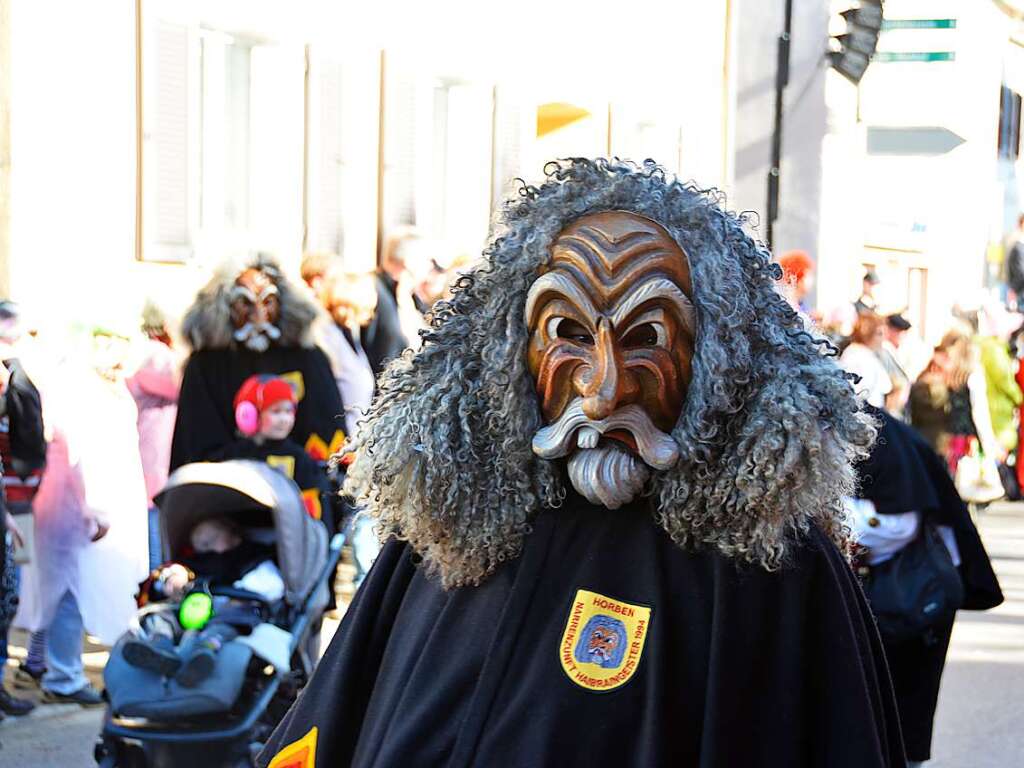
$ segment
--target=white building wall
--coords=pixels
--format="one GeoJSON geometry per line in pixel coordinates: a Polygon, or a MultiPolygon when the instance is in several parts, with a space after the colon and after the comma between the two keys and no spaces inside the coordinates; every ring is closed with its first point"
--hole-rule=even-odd
{"type": "MultiPolygon", "coordinates": [[[[292,15],[284,4],[148,0],[143,4],[142,251],[146,261],[136,260],[136,23],[133,4],[14,2],[11,15],[11,276],[12,296],[54,318],[134,325],[145,297],[153,296],[173,313],[184,309],[221,257],[258,249],[272,251],[294,272],[303,247],[337,249],[353,269],[370,269],[377,263],[379,181],[384,178],[384,204],[391,200],[387,146],[380,165],[381,113],[387,137],[397,117],[381,101],[380,27],[375,25],[370,46],[359,36],[359,19],[325,3],[292,15]],[[307,101],[302,100],[309,60],[307,101]]],[[[522,29],[493,45],[416,47],[401,40],[385,59],[411,62],[419,82],[449,87],[447,115],[414,137],[412,196],[420,219],[458,243],[459,250],[480,252],[491,202],[499,199],[511,175],[538,180],[543,162],[557,156],[618,154],[640,161],[649,157],[703,186],[731,186],[734,58],[728,42],[737,14],[737,0],[624,9],[615,24],[637,33],[624,36],[617,56],[604,55],[608,18],[590,18],[598,47],[548,46],[539,58],[524,54],[522,29]],[[535,134],[537,105],[560,99],[581,103],[592,111],[589,119],[540,140],[535,134]],[[432,153],[444,147],[447,167],[432,153]]]]}
{"type": "Polygon", "coordinates": [[[58,0],[46,3],[16,2],[11,7],[11,293],[26,305],[48,313],[65,312],[94,316],[127,302],[134,293],[135,179],[135,32],[133,15],[125,12],[125,4],[98,4],[58,0]]]}
{"type": "MultiPolygon", "coordinates": [[[[991,3],[964,3],[953,0],[891,0],[885,4],[886,19],[956,19],[955,29],[918,29],[885,31],[880,41],[880,51],[949,51],[955,55],[955,61],[913,62],[873,62],[860,86],[859,105],[861,156],[860,172],[829,172],[829,185],[855,187],[863,224],[850,228],[849,259],[878,264],[883,283],[881,297],[888,310],[917,307],[917,320],[926,337],[933,341],[948,327],[950,309],[957,304],[964,307],[978,306],[985,280],[985,259],[992,221],[1003,216],[998,208],[997,137],[1002,60],[1007,42],[1007,18],[991,3]],[[964,140],[962,144],[941,155],[881,155],[868,153],[862,138],[874,127],[906,129],[945,128],[964,140]],[[927,284],[923,289],[911,273],[926,276],[927,284]]],[[[854,296],[859,289],[860,263],[846,270],[846,292],[854,296]]],[[[847,101],[857,98],[856,90],[845,88],[847,101]]]]}

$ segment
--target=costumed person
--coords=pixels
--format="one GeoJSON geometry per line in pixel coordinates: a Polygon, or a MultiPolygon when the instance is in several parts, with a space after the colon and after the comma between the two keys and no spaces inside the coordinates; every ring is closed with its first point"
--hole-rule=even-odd
{"type": "Polygon", "coordinates": [[[156,568],[160,564],[162,555],[160,540],[158,511],[153,499],[164,487],[168,479],[171,443],[177,411],[177,404],[181,375],[181,360],[174,349],[164,313],[153,302],[147,302],[143,310],[142,330],[146,338],[139,343],[139,363],[126,383],[138,406],[137,424],[140,452],[149,506],[148,516],[150,568],[156,568]]]}
{"type": "Polygon", "coordinates": [[[344,443],[345,433],[339,418],[343,410],[328,360],[312,339],[312,326],[318,308],[286,279],[274,260],[261,255],[242,270],[225,267],[201,291],[183,321],[182,332],[192,349],[184,370],[170,460],[171,471],[184,463],[207,460],[235,439],[234,396],[243,382],[253,374],[271,374],[283,377],[294,385],[298,403],[291,437],[315,460],[324,462],[344,443]]]}
{"type": "Polygon", "coordinates": [[[329,510],[329,485],[323,468],[306,453],[303,448],[288,437],[294,427],[296,408],[296,395],[292,384],[283,377],[268,375],[254,375],[245,380],[233,399],[236,424],[240,437],[221,450],[214,452],[211,458],[216,461],[243,459],[262,461],[284,473],[299,487],[306,510],[315,519],[323,519],[325,509],[329,510]]]}
{"type": "MultiPolygon", "coordinates": [[[[866,548],[863,558],[868,599],[873,599],[871,571],[898,557],[912,545],[922,546],[924,536],[937,533],[948,553],[950,565],[956,567],[962,587],[962,610],[987,610],[1004,602],[1001,590],[977,530],[940,457],[913,428],[876,409],[871,411],[882,426],[869,458],[856,465],[860,479],[856,500],[851,501],[851,523],[859,543],[866,548]]],[[[950,611],[938,612],[928,627],[910,628],[903,626],[904,616],[897,616],[891,628],[885,615],[879,615],[879,624],[897,700],[907,757],[912,767],[930,759],[933,725],[940,684],[956,610],[955,603],[950,611]]],[[[909,564],[894,572],[912,580],[916,575],[909,564]]]]}
{"type": "Polygon", "coordinates": [[[854,490],[853,461],[866,455],[875,431],[847,379],[774,288],[781,271],[710,194],[668,178],[654,163],[575,159],[549,164],[547,181],[509,203],[481,265],[456,279],[450,300],[438,305],[420,351],[388,366],[369,417],[358,437],[348,482],[389,538],[313,677],[257,759],[259,766],[569,766],[614,765],[904,767],[905,759],[883,652],[867,606],[844,555],[844,497],[854,490]]]}
{"type": "Polygon", "coordinates": [[[136,427],[137,407],[125,384],[124,367],[130,339],[118,332],[99,327],[92,332],[92,364],[80,365],[69,358],[62,366],[65,375],[46,380],[42,390],[43,414],[52,437],[48,447],[46,470],[33,504],[35,540],[34,560],[23,571],[21,601],[15,623],[31,630],[46,629],[46,671],[40,680],[46,702],[74,702],[88,706],[103,704],[100,695],[86,679],[82,660],[83,629],[110,646],[126,631],[136,612],[135,592],[148,571],[147,500],[136,427]]]}

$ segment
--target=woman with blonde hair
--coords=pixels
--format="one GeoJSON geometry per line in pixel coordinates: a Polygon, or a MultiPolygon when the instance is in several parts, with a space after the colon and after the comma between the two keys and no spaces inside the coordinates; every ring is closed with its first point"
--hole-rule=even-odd
{"type": "Polygon", "coordinates": [[[996,439],[990,417],[984,372],[980,365],[978,351],[974,342],[972,329],[964,323],[958,323],[949,329],[935,348],[931,361],[912,389],[910,401],[912,422],[946,460],[951,474],[955,474],[959,460],[970,452],[972,443],[976,441],[985,455],[1000,460],[1005,459],[1005,452],[996,439]]]}

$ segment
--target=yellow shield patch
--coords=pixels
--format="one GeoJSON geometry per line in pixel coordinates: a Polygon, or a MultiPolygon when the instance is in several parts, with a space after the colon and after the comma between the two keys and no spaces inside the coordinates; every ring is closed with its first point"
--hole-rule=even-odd
{"type": "Polygon", "coordinates": [[[287,455],[267,455],[265,460],[268,465],[281,471],[290,479],[294,479],[295,457],[287,455]]]}
{"type": "Polygon", "coordinates": [[[559,648],[559,658],[562,668],[571,680],[582,687],[596,691],[612,690],[626,683],[634,674],[639,664],[651,618],[651,608],[622,601],[580,588],[573,600],[559,648]]]}
{"type": "Polygon", "coordinates": [[[315,768],[316,749],[318,729],[314,726],[308,733],[299,740],[284,747],[269,763],[268,768],[315,768]]]}
{"type": "Polygon", "coordinates": [[[279,377],[287,381],[294,391],[297,403],[302,401],[305,394],[303,373],[300,370],[279,374],[279,377]]]}

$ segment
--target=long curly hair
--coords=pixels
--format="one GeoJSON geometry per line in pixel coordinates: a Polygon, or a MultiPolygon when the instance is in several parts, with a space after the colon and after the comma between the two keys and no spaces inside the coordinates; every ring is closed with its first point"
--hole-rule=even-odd
{"type": "Polygon", "coordinates": [[[521,185],[518,198],[506,203],[481,263],[455,281],[450,300],[436,305],[420,350],[397,359],[384,372],[377,396],[355,446],[358,455],[348,474],[348,489],[376,517],[381,535],[405,539],[446,587],[480,583],[502,562],[519,554],[533,518],[543,507],[558,507],[565,496],[564,469],[533,454],[530,441],[542,424],[539,402],[527,365],[528,330],[522,317],[528,289],[549,259],[549,244],[568,223],[584,215],[607,210],[629,210],[661,223],[689,255],[698,325],[692,382],[673,434],[682,451],[675,468],[655,474],[648,490],[654,518],[682,548],[711,547],[735,559],[775,570],[785,564],[792,545],[814,523],[839,544],[846,542],[841,500],[856,484],[851,462],[865,456],[876,432],[872,420],[861,409],[846,375],[834,364],[828,343],[807,333],[801,319],[773,288],[782,271],[744,231],[742,218],[723,209],[721,194],[670,178],[657,164],[575,158],[547,164],[542,186],[521,185]]]}

